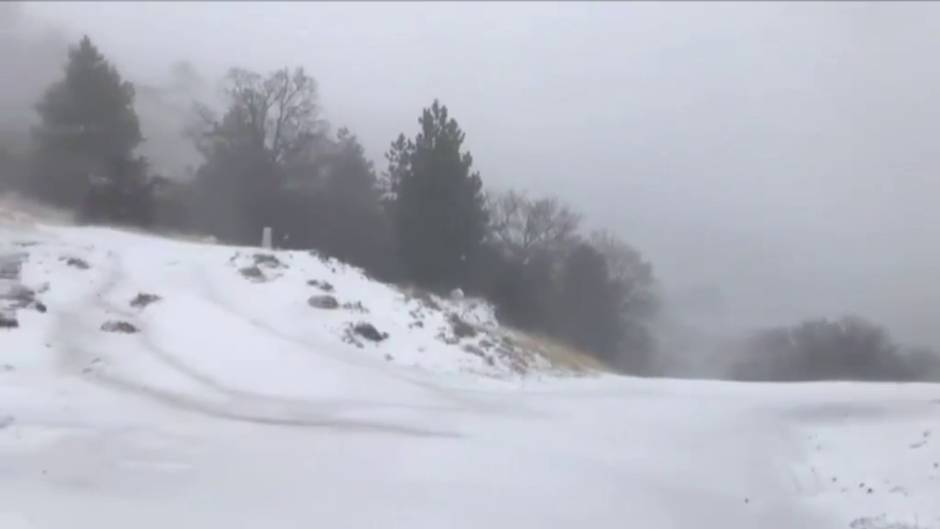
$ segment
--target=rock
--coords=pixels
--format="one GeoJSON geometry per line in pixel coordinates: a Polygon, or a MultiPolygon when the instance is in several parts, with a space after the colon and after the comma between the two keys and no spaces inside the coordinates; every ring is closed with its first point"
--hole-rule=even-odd
{"type": "Polygon", "coordinates": [[[380,332],[371,324],[364,322],[360,322],[353,327],[353,332],[365,339],[375,342],[379,342],[388,338],[388,333],[380,332]]]}
{"type": "Polygon", "coordinates": [[[464,321],[456,314],[451,314],[449,318],[454,335],[459,338],[469,338],[477,335],[477,330],[472,326],[464,321]]]}
{"type": "Polygon", "coordinates": [[[158,295],[146,293],[139,293],[136,297],[131,300],[130,304],[132,307],[141,308],[145,307],[153,303],[160,301],[162,298],[158,295]]]}
{"type": "Polygon", "coordinates": [[[255,265],[250,266],[242,268],[238,271],[246,278],[253,281],[262,281],[266,278],[263,273],[259,267],[255,265]]]}
{"type": "Polygon", "coordinates": [[[310,280],[306,283],[311,286],[314,286],[325,292],[333,292],[334,288],[329,282],[316,280],[310,280]]]}
{"type": "Polygon", "coordinates": [[[67,265],[76,268],[80,270],[86,270],[90,268],[90,265],[85,261],[79,258],[69,257],[64,259],[67,265]]]}
{"type": "Polygon", "coordinates": [[[101,331],[114,333],[133,334],[139,332],[138,328],[132,324],[124,321],[108,321],[103,323],[100,329],[101,331]]]}
{"type": "Polygon", "coordinates": [[[339,303],[335,297],[328,295],[319,295],[317,296],[313,296],[308,299],[308,304],[313,307],[323,309],[336,309],[340,307],[339,303]]]}
{"type": "Polygon", "coordinates": [[[369,310],[359,301],[354,303],[348,302],[343,304],[342,307],[343,309],[350,310],[362,313],[369,313],[369,310]]]}

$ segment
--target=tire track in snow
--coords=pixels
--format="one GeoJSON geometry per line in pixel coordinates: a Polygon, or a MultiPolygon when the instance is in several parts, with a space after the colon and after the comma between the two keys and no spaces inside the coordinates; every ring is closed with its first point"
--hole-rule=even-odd
{"type": "Polygon", "coordinates": [[[292,410],[286,415],[276,416],[278,411],[283,411],[283,403],[277,403],[280,410],[271,409],[251,411],[246,403],[241,403],[237,406],[224,406],[180,393],[162,389],[136,381],[132,381],[106,373],[96,372],[89,377],[100,385],[112,389],[150,398],[155,401],[184,411],[195,412],[212,417],[260,424],[284,426],[326,428],[348,431],[399,434],[419,437],[458,438],[464,437],[458,433],[405,426],[386,422],[323,417],[319,414],[303,413],[307,410],[292,410]]]}
{"type": "MultiPolygon", "coordinates": [[[[192,284],[199,285],[204,298],[221,310],[253,327],[260,332],[284,342],[344,364],[378,373],[382,375],[420,388],[432,394],[462,406],[476,413],[489,413],[503,415],[514,413],[533,416],[534,412],[522,409],[519,401],[511,402],[516,409],[509,410],[510,403],[504,400],[495,403],[485,402],[459,394],[462,390],[441,387],[433,383],[419,380],[392,371],[384,366],[365,361],[358,361],[340,355],[328,353],[302,339],[285,333],[261,321],[240,312],[222,299],[212,285],[212,281],[208,274],[201,267],[193,271],[195,278],[192,284]]],[[[480,393],[479,389],[461,393],[480,393]]]]}
{"type": "MultiPolygon", "coordinates": [[[[277,404],[294,407],[325,408],[335,411],[358,409],[400,409],[446,413],[462,413],[468,411],[462,408],[427,405],[391,403],[366,400],[313,400],[292,398],[235,388],[191,366],[180,357],[157,345],[145,331],[137,335],[146,351],[166,366],[197,383],[231,398],[248,402],[261,401],[271,404],[277,404]]],[[[261,331],[278,339],[284,339],[279,335],[274,335],[266,328],[261,328],[253,322],[221,305],[214,300],[210,300],[214,307],[252,326],[257,331],[261,331]]],[[[140,322],[136,314],[113,306],[103,296],[101,303],[112,310],[135,322],[140,322]]],[[[305,351],[313,349],[308,345],[302,344],[305,351]]],[[[292,346],[300,343],[291,341],[292,346]]],[[[124,276],[120,274],[122,281],[124,276]]]]}
{"type": "MultiPolygon", "coordinates": [[[[100,371],[94,371],[81,378],[106,388],[136,395],[182,410],[219,418],[262,424],[286,426],[327,428],[361,432],[379,432],[426,437],[461,437],[456,433],[413,427],[382,421],[328,417],[321,413],[310,413],[309,407],[312,402],[274,399],[248,392],[236,392],[242,396],[241,402],[223,404],[168,390],[125,377],[100,371]]],[[[78,345],[80,335],[87,330],[76,310],[58,311],[52,338],[63,346],[58,357],[59,368],[68,374],[81,375],[80,370],[91,364],[98,355],[78,345]]],[[[109,304],[106,300],[121,283],[124,277],[119,258],[109,251],[110,268],[102,284],[78,303],[78,310],[92,306],[112,311],[124,317],[136,318],[134,314],[109,304]]],[[[227,397],[232,398],[230,391],[176,359],[167,362],[168,358],[150,351],[154,356],[173,369],[227,397]]],[[[328,402],[319,405],[329,406],[328,402]]]]}

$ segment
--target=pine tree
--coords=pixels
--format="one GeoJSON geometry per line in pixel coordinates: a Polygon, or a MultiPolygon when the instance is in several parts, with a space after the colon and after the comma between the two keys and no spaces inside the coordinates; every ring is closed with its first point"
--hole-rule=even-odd
{"type": "Polygon", "coordinates": [[[441,288],[459,285],[465,281],[468,266],[477,253],[486,233],[487,219],[480,175],[472,169],[471,153],[461,151],[465,136],[455,119],[449,117],[447,108],[435,100],[430,108],[425,108],[419,120],[421,130],[413,141],[401,136],[394,142],[387,156],[390,163],[388,174],[395,199],[393,211],[402,260],[411,279],[426,286],[441,288]]]}
{"type": "Polygon", "coordinates": [[[34,132],[38,147],[31,188],[39,197],[57,205],[80,210],[85,217],[97,220],[142,223],[149,217],[150,188],[146,180],[146,161],[132,154],[143,140],[134,106],[134,86],[123,80],[114,66],[109,63],[86,35],[78,45],[70,49],[64,79],[50,86],[36,108],[42,121],[34,132]]]}
{"type": "Polygon", "coordinates": [[[312,151],[306,162],[290,168],[284,189],[279,193],[278,224],[277,230],[288,238],[282,243],[289,248],[315,249],[325,254],[364,268],[374,274],[387,278],[396,271],[390,231],[380,200],[381,196],[372,162],[367,159],[363,148],[356,137],[345,128],[341,128],[334,137],[320,137],[314,143],[312,151]]]}

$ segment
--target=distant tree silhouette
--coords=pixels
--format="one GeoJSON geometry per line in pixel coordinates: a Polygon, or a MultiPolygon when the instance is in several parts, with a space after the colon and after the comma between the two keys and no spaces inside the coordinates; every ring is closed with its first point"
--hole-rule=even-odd
{"type": "Polygon", "coordinates": [[[521,192],[509,191],[490,198],[488,205],[490,228],[492,242],[523,262],[527,262],[538,252],[562,250],[565,245],[570,245],[580,225],[580,217],[554,197],[531,199],[521,192]]]}
{"type": "Polygon", "coordinates": [[[607,231],[594,232],[587,239],[578,233],[579,216],[554,197],[532,199],[521,193],[509,192],[494,197],[489,201],[491,230],[474,270],[473,285],[496,305],[499,317],[511,324],[561,339],[602,360],[615,369],[636,373],[646,373],[655,344],[648,324],[659,308],[652,268],[637,251],[607,231]]]}
{"type": "Polygon", "coordinates": [[[391,236],[391,227],[381,201],[381,191],[371,162],[366,159],[363,149],[358,140],[348,129],[341,128],[335,138],[321,137],[317,139],[307,160],[289,168],[277,225],[284,236],[283,246],[295,248],[314,248],[324,253],[362,267],[383,278],[395,277],[398,270],[395,250],[391,236]]]}
{"type": "Polygon", "coordinates": [[[146,164],[144,158],[129,158],[115,157],[110,164],[104,167],[103,176],[99,178],[93,178],[79,211],[79,220],[95,223],[99,222],[146,226],[151,225],[154,219],[154,204],[153,181],[147,177],[146,164]]]}
{"type": "Polygon", "coordinates": [[[895,381],[940,379],[940,357],[929,351],[904,348],[894,343],[886,329],[859,317],[848,316],[838,320],[821,319],[807,320],[789,327],[775,327],[762,330],[750,337],[744,346],[743,357],[735,372],[735,378],[750,380],[800,381],[805,380],[891,380],[895,381]]]}
{"type": "Polygon", "coordinates": [[[23,155],[3,145],[0,145],[0,192],[15,191],[19,191],[23,189],[26,167],[26,162],[23,155]]]}
{"type": "Polygon", "coordinates": [[[229,242],[252,243],[257,241],[264,226],[274,225],[278,217],[279,201],[287,168],[309,153],[309,149],[322,130],[323,124],[319,119],[317,83],[299,67],[293,71],[284,68],[265,76],[244,69],[232,68],[226,77],[225,92],[229,105],[221,119],[205,105],[197,106],[197,118],[189,132],[204,161],[196,173],[194,216],[198,227],[229,242]]]}

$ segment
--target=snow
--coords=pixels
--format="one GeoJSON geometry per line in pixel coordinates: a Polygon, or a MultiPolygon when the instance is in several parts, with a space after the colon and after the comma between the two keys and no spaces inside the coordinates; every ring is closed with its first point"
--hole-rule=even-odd
{"type": "Polygon", "coordinates": [[[642,379],[605,375],[572,378],[535,354],[498,345],[503,335],[490,306],[465,297],[425,299],[369,279],[360,270],[306,253],[217,246],[99,228],[47,226],[0,220],[0,257],[25,253],[18,277],[0,282],[0,304],[13,283],[31,289],[48,310],[15,308],[18,329],[0,329],[0,529],[269,527],[547,528],[551,527],[940,529],[940,387],[934,385],[838,383],[764,384],[642,379]],[[389,336],[377,343],[349,334],[349,327],[364,320],[389,336]],[[306,304],[311,295],[334,295],[341,307],[321,310],[306,304]],[[451,314],[475,326],[475,337],[454,337],[451,314]],[[132,334],[102,332],[106,321],[126,321],[141,330],[132,334]],[[160,300],[139,308],[129,303],[139,292],[159,295],[160,300]],[[264,280],[247,279],[239,270],[257,265],[264,280]],[[332,285],[328,293],[308,281],[332,285]]]}

